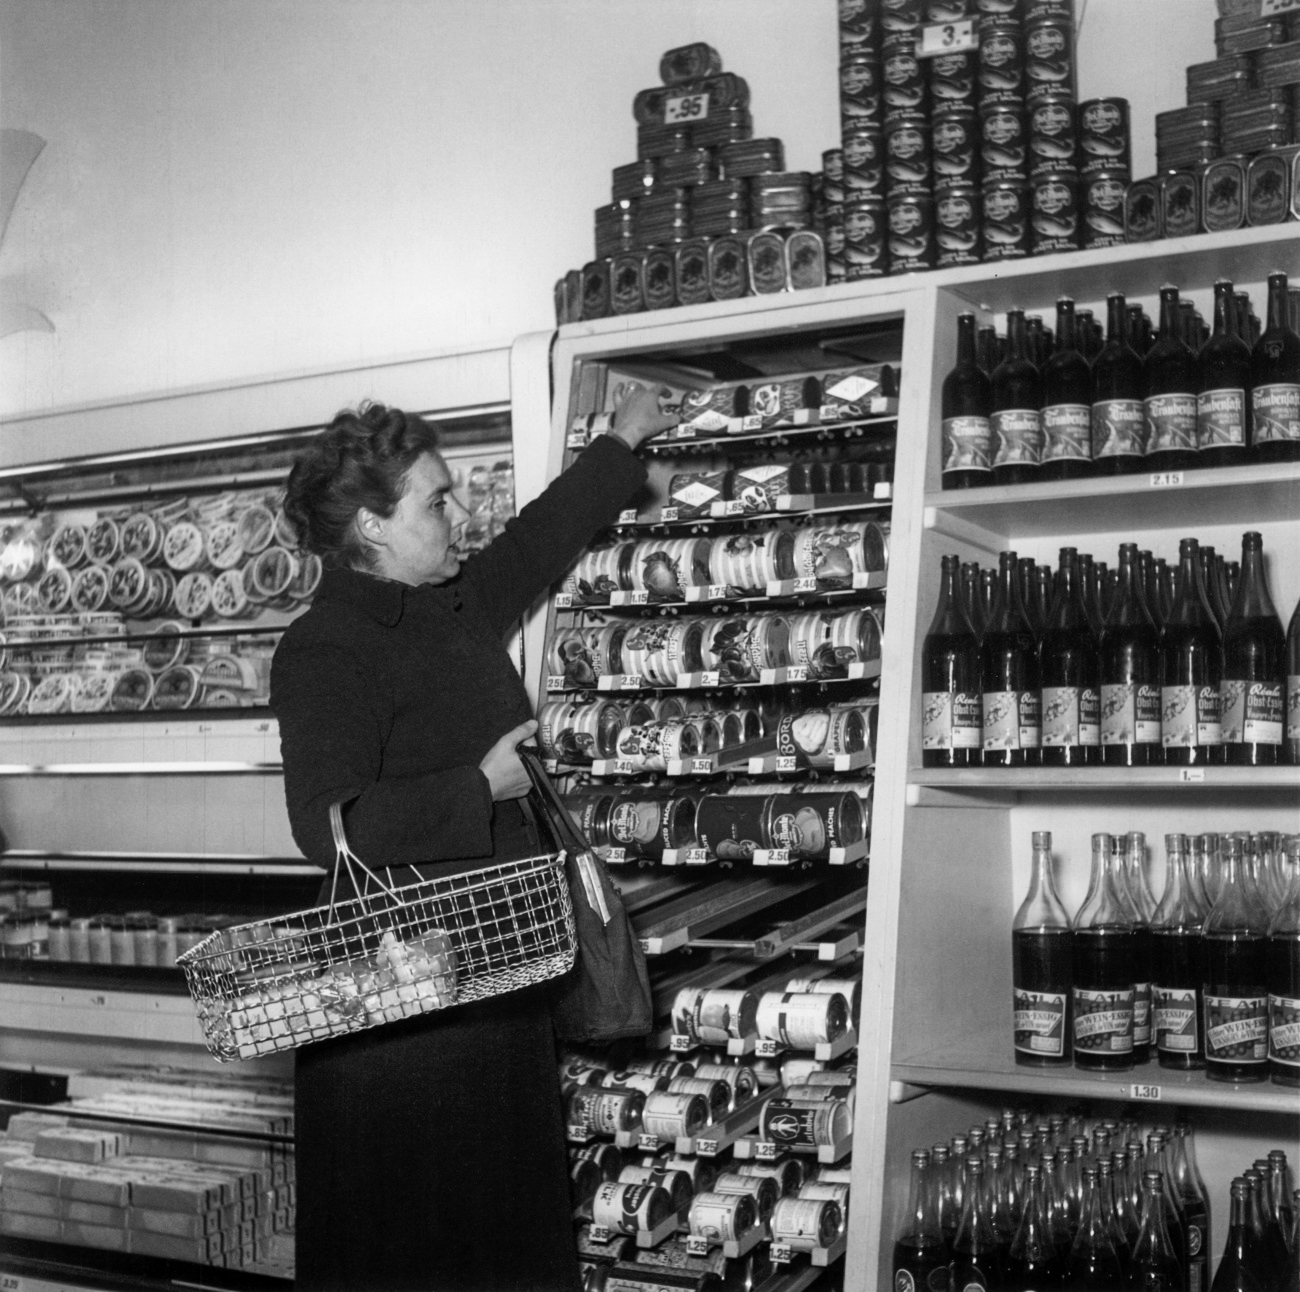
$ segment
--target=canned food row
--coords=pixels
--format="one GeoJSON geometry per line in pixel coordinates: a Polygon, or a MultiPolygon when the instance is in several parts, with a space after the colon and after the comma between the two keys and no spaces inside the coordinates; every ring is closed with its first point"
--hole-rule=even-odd
{"type": "Polygon", "coordinates": [[[807,671],[806,680],[821,681],[847,677],[850,666],[879,660],[884,611],[872,606],[840,610],[810,610],[786,615],[770,612],[748,615],[666,618],[557,629],[548,644],[547,667],[550,678],[561,678],[563,689],[597,689],[602,678],[635,676],[647,688],[672,688],[697,673],[717,674],[717,685],[757,684],[765,671],[803,666],[807,671]]]}
{"type": "Polygon", "coordinates": [[[864,798],[855,791],[802,791],[775,794],[759,793],[706,794],[677,790],[667,796],[641,790],[586,790],[566,796],[568,810],[594,847],[606,851],[620,849],[625,859],[661,862],[666,851],[698,849],[719,860],[736,861],[751,860],[757,850],[785,852],[792,861],[827,860],[832,849],[849,848],[863,842],[868,834],[871,794],[869,785],[864,798]]]}
{"type": "Polygon", "coordinates": [[[785,1048],[808,1050],[840,1040],[852,1025],[851,1002],[858,986],[851,980],[824,979],[816,980],[796,979],[781,991],[756,992],[749,989],[684,987],[677,992],[672,1009],[672,1032],[700,1045],[724,1046],[730,1041],[755,1037],[776,1042],[785,1048]]]}
{"type": "MultiPolygon", "coordinates": [[[[821,592],[853,588],[855,574],[888,573],[890,525],[884,521],[840,521],[718,535],[665,536],[619,541],[583,552],[564,578],[560,589],[582,605],[606,605],[614,592],[644,592],[652,603],[686,601],[689,589],[716,589],[716,597],[766,594],[769,583],[812,578],[821,592]]],[[[753,490],[764,490],[761,471],[750,475],[753,490]]],[[[790,475],[777,472],[767,480],[788,484],[790,475]]],[[[673,478],[683,488],[683,477],[673,478]]]]}

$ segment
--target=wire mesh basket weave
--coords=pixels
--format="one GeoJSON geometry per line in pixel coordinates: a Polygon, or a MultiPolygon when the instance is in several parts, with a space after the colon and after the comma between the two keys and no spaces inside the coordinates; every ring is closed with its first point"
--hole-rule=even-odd
{"type": "Polygon", "coordinates": [[[451,1006],[487,998],[565,974],[575,963],[576,936],[563,852],[504,863],[457,875],[393,888],[357,859],[344,837],[340,804],[329,811],[337,854],[330,904],[283,917],[235,926],[211,934],[179,957],[210,1053],[221,1062],[256,1057],[451,1006]],[[336,902],[340,869],[345,870],[358,897],[336,902]],[[367,878],[364,886],[357,883],[357,869],[367,878]]]}

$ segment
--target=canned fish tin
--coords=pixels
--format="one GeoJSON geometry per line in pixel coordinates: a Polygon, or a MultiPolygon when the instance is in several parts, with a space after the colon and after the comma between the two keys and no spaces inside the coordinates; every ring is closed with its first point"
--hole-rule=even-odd
{"type": "Polygon", "coordinates": [[[997,101],[981,105],[980,116],[981,140],[980,152],[982,173],[985,180],[1025,180],[1028,175],[1028,136],[1024,111],[1016,104],[997,101]]]}
{"type": "Polygon", "coordinates": [[[665,1091],[647,1095],[642,1116],[642,1132],[666,1142],[695,1136],[709,1124],[709,1103],[704,1096],[694,1093],[672,1093],[665,1091]]]}
{"type": "Polygon", "coordinates": [[[670,308],[677,304],[675,292],[675,252],[668,248],[656,248],[644,253],[643,282],[645,303],[648,310],[653,310],[670,308]]]}
{"type": "Polygon", "coordinates": [[[715,989],[686,987],[680,990],[674,1000],[672,1012],[673,1031],[705,1044],[724,1045],[730,1040],[740,1040],[754,1033],[758,998],[753,992],[741,989],[715,989]]]}
{"type": "Polygon", "coordinates": [[[758,1002],[755,1021],[759,1036],[764,1039],[776,1041],[790,1048],[809,1050],[820,1044],[833,1043],[846,1033],[850,1022],[847,1002],[840,993],[788,992],[765,992],[758,1002]]]}
{"type": "Polygon", "coordinates": [[[885,128],[885,169],[890,194],[901,193],[928,194],[931,182],[930,128],[926,115],[915,112],[902,112],[892,116],[885,128]]]}
{"type": "Polygon", "coordinates": [[[748,277],[754,294],[771,294],[785,291],[788,285],[784,246],[784,241],[779,233],[772,231],[760,231],[750,235],[746,243],[746,254],[748,277]]]}
{"type": "Polygon", "coordinates": [[[888,248],[890,273],[897,274],[932,269],[934,265],[933,202],[929,196],[908,193],[896,194],[891,192],[887,199],[889,230],[888,248]]]}
{"type": "Polygon", "coordinates": [[[849,199],[845,204],[845,241],[844,254],[847,277],[850,281],[884,276],[887,272],[887,218],[886,203],[883,197],[849,199]]]}
{"type": "Polygon", "coordinates": [[[1220,157],[1201,168],[1201,227],[1207,232],[1219,232],[1239,229],[1246,224],[1247,178],[1248,157],[1240,155],[1220,157]]]}
{"type": "Polygon", "coordinates": [[[1078,179],[1072,172],[1058,172],[1037,175],[1031,183],[1031,246],[1034,255],[1079,249],[1081,240],[1080,215],[1078,197],[1078,179]]]}
{"type": "Polygon", "coordinates": [[[692,1201],[688,1214],[688,1225],[691,1234],[718,1243],[740,1240],[758,1223],[754,1198],[747,1194],[727,1194],[711,1192],[697,1195],[692,1201]]]}
{"type": "Polygon", "coordinates": [[[673,86],[694,81],[720,73],[722,69],[722,61],[717,51],[707,43],[698,42],[669,50],[661,56],[659,71],[662,82],[666,85],[673,86]]]}
{"type": "Polygon", "coordinates": [[[776,1162],[764,1162],[751,1160],[741,1161],[736,1164],[736,1172],[743,1176],[765,1176],[775,1179],[782,1197],[795,1196],[805,1182],[806,1176],[804,1164],[796,1156],[787,1156],[776,1162]]]}
{"type": "Polygon", "coordinates": [[[1128,99],[1113,97],[1088,100],[1080,103],[1078,109],[1078,154],[1080,169],[1085,175],[1097,171],[1128,171],[1131,165],[1128,99]]]}
{"type": "Polygon", "coordinates": [[[1099,171],[1084,177],[1081,182],[1082,231],[1084,248],[1120,246],[1125,240],[1125,201],[1129,185],[1123,173],[1099,171]]]}
{"type": "MultiPolygon", "coordinates": [[[[678,519],[692,519],[709,516],[713,502],[726,500],[728,496],[728,473],[724,471],[704,471],[675,474],[670,478],[666,505],[677,508],[678,519]]],[[[719,418],[719,425],[725,425],[725,419],[719,418]]]]}
{"type": "Polygon", "coordinates": [[[984,184],[982,190],[984,257],[986,261],[1024,258],[1029,254],[1029,212],[1028,189],[1026,184],[1010,181],[992,181],[984,184]]]}
{"type": "Polygon", "coordinates": [[[931,144],[933,168],[936,184],[974,182],[978,179],[980,142],[976,115],[972,107],[948,107],[932,116],[931,144]]]}
{"type": "Polygon", "coordinates": [[[1073,0],[1027,0],[1024,16],[1025,22],[1030,24],[1048,20],[1062,22],[1071,22],[1073,17],[1073,0]]]}
{"type": "Polygon", "coordinates": [[[723,1082],[727,1085],[730,1093],[729,1111],[748,1102],[757,1094],[758,1088],[757,1079],[752,1068],[744,1064],[703,1063],[696,1066],[696,1076],[723,1082]]]}
{"type": "Polygon", "coordinates": [[[862,126],[844,132],[842,139],[844,160],[843,175],[846,203],[855,200],[861,195],[879,194],[883,191],[884,163],[884,147],[883,126],[862,126]]]}
{"type": "Polygon", "coordinates": [[[639,252],[623,252],[612,257],[610,272],[610,309],[612,314],[619,316],[643,311],[645,307],[644,284],[644,255],[639,252]]]}
{"type": "Polygon", "coordinates": [[[1282,222],[1295,218],[1300,207],[1300,147],[1292,146],[1272,150],[1259,154],[1250,161],[1247,177],[1247,220],[1250,225],[1259,226],[1282,222]]]}
{"type": "Polygon", "coordinates": [[[600,259],[589,263],[583,267],[581,285],[581,319],[586,320],[605,318],[610,312],[610,279],[611,261],[604,259],[600,259]]]}
{"type": "Polygon", "coordinates": [[[731,1088],[723,1081],[697,1076],[676,1078],[670,1083],[669,1092],[676,1094],[695,1094],[703,1096],[708,1103],[710,1112],[710,1122],[716,1122],[728,1112],[731,1101],[731,1088]]]}
{"type": "Polygon", "coordinates": [[[672,1212],[679,1213],[688,1206],[695,1191],[690,1175],[684,1171],[653,1165],[628,1164],[621,1168],[618,1178],[619,1183],[654,1185],[665,1190],[669,1194],[672,1212]]]}
{"type": "Polygon", "coordinates": [[[1028,153],[1030,175],[1067,170],[1076,168],[1076,105],[1070,94],[1048,93],[1038,97],[1028,110],[1028,153]]]}
{"type": "Polygon", "coordinates": [[[945,183],[935,189],[935,238],[937,250],[937,265],[941,268],[979,263],[982,250],[979,191],[973,183],[945,183]]]}
{"type": "Polygon", "coordinates": [[[812,230],[793,230],[785,238],[786,277],[790,290],[804,290],[822,286],[828,281],[826,255],[822,237],[812,230]]]}
{"type": "Polygon", "coordinates": [[[760,1138],[787,1148],[815,1148],[834,1145],[845,1139],[851,1131],[851,1120],[847,1105],[836,1102],[798,1105],[788,1100],[776,1098],[768,1101],[761,1110],[759,1127],[760,1138]]]}
{"type": "Polygon", "coordinates": [[[1173,171],[1162,175],[1159,180],[1161,219],[1164,237],[1169,238],[1192,236],[1200,232],[1202,226],[1199,177],[1192,171],[1173,171]]]}
{"type": "Polygon", "coordinates": [[[674,253],[674,294],[678,304],[685,305],[704,303],[710,299],[708,272],[708,243],[703,239],[693,239],[681,244],[674,253]]]}
{"type": "Polygon", "coordinates": [[[777,1205],[771,1219],[770,1226],[774,1242],[783,1243],[796,1251],[809,1252],[830,1247],[838,1238],[843,1228],[843,1218],[839,1203],[830,1199],[784,1198],[777,1205]]]}
{"type": "Polygon", "coordinates": [[[843,148],[833,148],[822,152],[822,172],[826,180],[843,182],[844,174],[843,148]]]}
{"type": "Polygon", "coordinates": [[[805,1183],[799,1190],[797,1196],[800,1200],[831,1201],[837,1204],[841,1214],[840,1226],[835,1236],[836,1240],[843,1234],[849,1206],[850,1187],[847,1183],[827,1182],[812,1180],[805,1183]]]}
{"type": "Polygon", "coordinates": [[[590,1086],[577,1086],[570,1097],[568,1109],[568,1123],[599,1135],[612,1135],[619,1132],[634,1131],[641,1125],[646,1096],[642,1091],[621,1089],[613,1090],[590,1086]]]}
{"type": "Polygon", "coordinates": [[[699,801],[696,819],[696,831],[699,844],[720,860],[738,861],[752,859],[754,852],[763,845],[762,826],[765,798],[753,795],[707,795],[699,801]]]}
{"type": "Polygon", "coordinates": [[[1073,24],[1071,19],[1042,18],[1026,25],[1024,37],[1026,98],[1031,107],[1041,97],[1048,94],[1073,93],[1075,71],[1074,67],[1073,24]]]}
{"type": "Polygon", "coordinates": [[[883,0],[882,25],[886,33],[900,31],[913,31],[921,22],[923,11],[922,0],[883,0]]]}
{"type": "Polygon", "coordinates": [[[870,122],[879,123],[882,115],[882,88],[879,62],[873,53],[846,57],[841,63],[839,71],[841,124],[843,130],[851,129],[857,125],[870,122]]]}
{"type": "Polygon", "coordinates": [[[1127,186],[1124,211],[1125,241],[1135,243],[1161,239],[1164,235],[1160,181],[1158,176],[1141,180],[1133,181],[1127,186]]]}
{"type": "Polygon", "coordinates": [[[981,25],[978,54],[979,58],[976,77],[979,97],[981,105],[998,101],[1022,104],[1025,90],[1024,59],[1021,28],[1018,22],[994,21],[981,25]]]}
{"type": "Polygon", "coordinates": [[[654,1184],[635,1184],[613,1181],[601,1183],[592,1200],[592,1224],[606,1228],[615,1233],[631,1235],[641,1232],[651,1232],[665,1221],[672,1213],[671,1199],[666,1190],[654,1184]]]}
{"type": "Polygon", "coordinates": [[[606,1142],[595,1142],[584,1145],[570,1147],[571,1159],[588,1161],[594,1164],[600,1173],[602,1182],[616,1180],[623,1165],[623,1153],[616,1145],[606,1142]]]}
{"type": "Polygon", "coordinates": [[[876,0],[838,0],[838,13],[839,42],[842,53],[878,50],[882,33],[876,0]]]}
{"type": "MultiPolygon", "coordinates": [[[[799,978],[788,981],[786,990],[817,994],[840,994],[849,1006],[850,1018],[857,1017],[860,1008],[862,984],[861,978],[849,979],[824,978],[820,979],[806,979],[799,978]]],[[[832,1083],[843,1075],[838,1072],[825,1072],[820,1075],[832,1083]]],[[[842,1077],[845,1083],[852,1084],[853,1078],[851,1074],[842,1077]]]]}
{"type": "Polygon", "coordinates": [[[749,282],[745,241],[739,237],[725,236],[714,239],[709,246],[708,253],[710,295],[716,301],[741,298],[747,294],[749,282]]]}
{"type": "Polygon", "coordinates": [[[925,73],[916,55],[916,36],[910,32],[892,32],[885,38],[881,65],[883,78],[883,97],[886,113],[905,111],[925,111],[927,104],[925,73]]]}
{"type": "Polygon", "coordinates": [[[745,1195],[751,1198],[759,1221],[766,1223],[780,1198],[780,1187],[776,1179],[770,1176],[747,1176],[732,1171],[717,1175],[711,1192],[729,1195],[745,1195]]]}
{"type": "Polygon", "coordinates": [[[949,105],[971,105],[975,102],[977,55],[972,51],[939,55],[929,60],[929,86],[933,108],[949,105]]]}

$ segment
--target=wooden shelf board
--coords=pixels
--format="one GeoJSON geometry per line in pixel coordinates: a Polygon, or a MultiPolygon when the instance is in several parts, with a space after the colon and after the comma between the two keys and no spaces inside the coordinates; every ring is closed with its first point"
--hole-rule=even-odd
{"type": "Polygon", "coordinates": [[[1191,792],[1230,789],[1271,793],[1300,791],[1300,767],[1244,767],[1209,766],[1201,768],[1167,767],[1143,768],[1088,767],[1084,768],[1035,768],[1008,770],[992,768],[958,769],[911,768],[908,774],[909,790],[927,788],[1002,795],[1025,793],[1148,793],[1152,791],[1191,792]]]}

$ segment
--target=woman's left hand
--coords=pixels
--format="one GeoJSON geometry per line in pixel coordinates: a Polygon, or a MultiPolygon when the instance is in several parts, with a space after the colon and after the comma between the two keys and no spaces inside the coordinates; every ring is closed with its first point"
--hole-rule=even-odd
{"type": "Polygon", "coordinates": [[[615,400],[614,429],[609,433],[635,451],[645,441],[678,424],[680,420],[678,416],[660,411],[659,400],[662,388],[642,386],[638,383],[629,383],[622,395],[615,400]]]}

